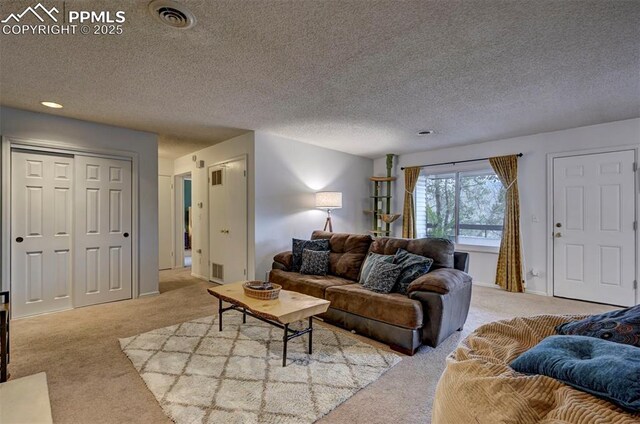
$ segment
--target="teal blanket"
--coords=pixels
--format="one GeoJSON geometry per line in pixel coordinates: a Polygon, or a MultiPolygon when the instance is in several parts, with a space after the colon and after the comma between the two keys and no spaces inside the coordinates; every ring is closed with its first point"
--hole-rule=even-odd
{"type": "Polygon", "coordinates": [[[640,412],[640,348],[630,345],[626,345],[586,336],[575,336],[555,335],[546,338],[512,362],[510,367],[519,372],[529,374],[539,374],[554,378],[576,388],[608,400],[631,412],[640,412]]]}

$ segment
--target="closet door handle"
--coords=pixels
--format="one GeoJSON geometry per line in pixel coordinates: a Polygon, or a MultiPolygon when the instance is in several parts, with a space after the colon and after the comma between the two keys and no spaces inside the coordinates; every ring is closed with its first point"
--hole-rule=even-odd
{"type": "Polygon", "coordinates": [[[22,238],[24,237],[18,237],[14,240],[18,243],[22,243],[24,239],[22,238]]]}
{"type": "Polygon", "coordinates": [[[127,232],[126,232],[122,235],[126,238],[130,237],[129,236],[129,233],[127,232]]]}

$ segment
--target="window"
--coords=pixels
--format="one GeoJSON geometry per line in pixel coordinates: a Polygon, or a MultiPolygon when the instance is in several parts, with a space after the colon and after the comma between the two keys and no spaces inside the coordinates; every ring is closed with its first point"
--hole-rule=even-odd
{"type": "Polygon", "coordinates": [[[505,191],[499,179],[490,168],[474,171],[454,172],[430,174],[423,171],[418,180],[416,188],[416,222],[418,237],[444,237],[461,244],[492,246],[499,246],[502,234],[505,206],[505,191]]]}

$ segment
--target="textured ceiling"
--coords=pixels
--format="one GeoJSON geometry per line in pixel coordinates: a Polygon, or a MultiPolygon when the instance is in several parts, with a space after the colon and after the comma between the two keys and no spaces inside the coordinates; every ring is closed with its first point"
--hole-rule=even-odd
{"type": "MultiPolygon", "coordinates": [[[[159,157],[166,158],[175,158],[186,155],[222,141],[227,140],[235,136],[247,132],[243,130],[220,128],[209,137],[191,138],[187,138],[168,135],[161,133],[158,138],[158,151],[159,157]]],[[[154,130],[149,126],[150,131],[158,132],[158,129],[154,130]]]]}
{"type": "MultiPolygon", "coordinates": [[[[11,106],[160,133],[162,155],[172,156],[255,129],[339,150],[373,158],[388,152],[404,153],[580,126],[640,116],[640,1],[485,1],[268,0],[184,1],[198,18],[194,28],[183,31],[165,27],[149,15],[146,1],[65,1],[67,10],[126,10],[124,34],[117,36],[0,36],[0,103],[11,106]],[[63,103],[63,110],[45,109],[38,104],[42,99],[63,103]],[[418,138],[417,130],[435,128],[437,135],[418,138]]],[[[35,1],[1,1],[0,18],[35,1]]]]}

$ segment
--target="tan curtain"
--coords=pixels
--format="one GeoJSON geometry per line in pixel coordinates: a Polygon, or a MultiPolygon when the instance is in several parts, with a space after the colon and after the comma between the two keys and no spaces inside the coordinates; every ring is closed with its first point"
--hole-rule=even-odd
{"type": "Polygon", "coordinates": [[[515,292],[524,292],[523,282],[520,228],[520,218],[519,195],[517,177],[518,159],[516,155],[489,158],[490,163],[506,190],[506,200],[502,239],[499,252],[496,276],[496,284],[508,291],[515,292]]]}
{"type": "Polygon", "coordinates": [[[416,238],[415,206],[414,205],[414,196],[413,196],[420,172],[420,167],[409,167],[405,169],[405,190],[403,214],[403,231],[402,233],[404,238],[416,238]]]}

